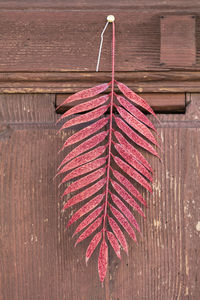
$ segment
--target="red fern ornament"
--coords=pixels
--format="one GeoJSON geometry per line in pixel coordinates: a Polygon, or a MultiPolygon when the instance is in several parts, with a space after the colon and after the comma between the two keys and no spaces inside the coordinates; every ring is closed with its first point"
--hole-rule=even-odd
{"type": "Polygon", "coordinates": [[[72,197],[64,204],[64,210],[79,203],[84,202],[83,206],[72,215],[68,222],[67,227],[82,218],[81,222],[75,230],[74,235],[80,234],[75,245],[93,235],[86,251],[86,264],[99,244],[98,270],[100,281],[103,282],[105,278],[108,264],[108,246],[111,245],[117,257],[121,258],[120,250],[121,246],[128,255],[128,248],[124,231],[136,242],[136,231],[141,232],[135,217],[137,213],[145,217],[144,213],[138,202],[146,206],[146,202],[131,181],[133,179],[148,191],[152,192],[151,184],[152,180],[152,168],[146,159],[135,146],[141,147],[159,158],[156,148],[158,144],[153,134],[156,130],[154,126],[138,107],[142,108],[157,118],[155,114],[146,101],[132,91],[125,85],[115,80],[114,75],[115,31],[115,25],[113,21],[112,56],[112,79],[110,83],[105,83],[77,93],[69,97],[61,105],[84,99],[88,100],[75,106],[62,115],[58,121],[81,112],[86,112],[85,114],[76,116],[66,121],[60,130],[82,123],[93,121],[93,123],[70,136],[66,141],[61,150],[74,144],[79,143],[62,161],[57,174],[67,173],[60,184],[74,180],[65,190],[62,197],[72,193],[72,197]],[[98,96],[98,95],[111,86],[111,91],[108,95],[98,96]],[[115,83],[124,96],[117,95],[114,91],[115,83]],[[113,115],[114,106],[119,115],[113,115]],[[113,123],[117,129],[113,130],[113,123]],[[116,167],[122,170],[117,172],[116,167]],[[106,111],[110,116],[105,116],[106,111]],[[131,212],[130,206],[134,209],[131,212]]]}

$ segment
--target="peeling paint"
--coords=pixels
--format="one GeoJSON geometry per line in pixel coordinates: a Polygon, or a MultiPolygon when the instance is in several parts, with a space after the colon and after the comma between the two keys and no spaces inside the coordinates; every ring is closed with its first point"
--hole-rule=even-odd
{"type": "Polygon", "coordinates": [[[200,231],[200,222],[199,220],[196,226],[196,230],[199,231],[200,231]]]}
{"type": "Polygon", "coordinates": [[[186,274],[188,277],[189,273],[189,269],[188,260],[188,256],[186,252],[185,261],[186,274]]]}
{"type": "Polygon", "coordinates": [[[33,243],[38,242],[38,239],[36,235],[35,234],[31,234],[31,240],[30,238],[31,243],[33,243]]]}
{"type": "Polygon", "coordinates": [[[159,220],[154,220],[154,226],[158,228],[156,229],[161,228],[161,221],[159,220]]]}

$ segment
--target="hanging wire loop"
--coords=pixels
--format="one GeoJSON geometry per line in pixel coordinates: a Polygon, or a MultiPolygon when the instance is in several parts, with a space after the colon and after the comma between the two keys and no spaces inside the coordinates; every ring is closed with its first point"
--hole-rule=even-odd
{"type": "Polygon", "coordinates": [[[99,67],[101,55],[102,48],[103,42],[103,36],[106,29],[109,23],[109,22],[108,20],[101,34],[101,38],[99,50],[97,62],[96,68],[96,72],[100,71],[99,70],[99,67]]]}

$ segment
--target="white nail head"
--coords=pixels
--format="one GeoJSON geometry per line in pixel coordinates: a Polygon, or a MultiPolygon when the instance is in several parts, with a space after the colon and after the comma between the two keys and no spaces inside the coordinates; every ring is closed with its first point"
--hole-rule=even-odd
{"type": "Polygon", "coordinates": [[[112,23],[113,21],[114,23],[115,19],[114,15],[108,15],[107,17],[107,21],[112,23]]]}

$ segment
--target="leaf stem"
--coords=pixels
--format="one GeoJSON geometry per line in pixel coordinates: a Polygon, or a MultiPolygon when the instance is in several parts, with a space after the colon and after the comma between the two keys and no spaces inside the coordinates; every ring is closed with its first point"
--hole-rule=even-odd
{"type": "Polygon", "coordinates": [[[110,115],[109,134],[109,138],[108,147],[109,145],[108,152],[108,156],[107,173],[106,184],[105,199],[105,203],[103,219],[103,230],[102,228],[103,234],[103,239],[105,239],[106,223],[107,212],[108,202],[109,185],[110,177],[110,165],[111,157],[112,137],[112,128],[113,114],[113,110],[114,90],[114,85],[115,81],[114,77],[115,57],[115,24],[113,21],[112,26],[113,26],[112,43],[112,71],[111,90],[110,110],[110,115]]]}

